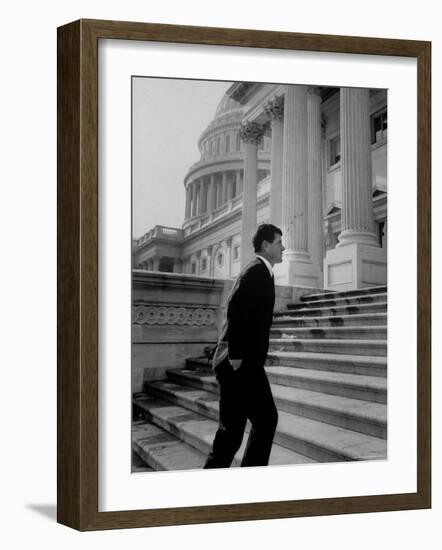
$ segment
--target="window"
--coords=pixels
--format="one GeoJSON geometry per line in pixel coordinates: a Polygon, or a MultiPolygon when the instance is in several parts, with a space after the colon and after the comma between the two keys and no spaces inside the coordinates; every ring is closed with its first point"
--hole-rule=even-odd
{"type": "Polygon", "coordinates": [[[340,135],[337,135],[329,140],[329,167],[332,167],[339,163],[341,159],[341,152],[340,135]]]}
{"type": "Polygon", "coordinates": [[[193,262],[191,264],[191,274],[196,274],[196,264],[197,263],[193,262]]]}
{"type": "Polygon", "coordinates": [[[235,261],[239,260],[240,250],[240,245],[236,245],[234,246],[233,257],[234,261],[235,261]]]}
{"type": "Polygon", "coordinates": [[[387,108],[384,109],[374,114],[371,119],[371,143],[373,144],[381,142],[387,139],[387,108]]]}
{"type": "Polygon", "coordinates": [[[202,260],[201,265],[201,269],[202,271],[206,271],[207,267],[207,257],[203,257],[202,260]]]}
{"type": "Polygon", "coordinates": [[[378,233],[378,240],[379,246],[384,249],[386,244],[385,233],[386,224],[385,220],[384,220],[377,223],[378,233]]]}
{"type": "Polygon", "coordinates": [[[224,258],[223,253],[219,253],[219,255],[217,257],[217,262],[219,267],[222,267],[224,262],[224,258]]]}
{"type": "Polygon", "coordinates": [[[219,136],[216,141],[216,154],[220,154],[221,139],[219,136]]]}

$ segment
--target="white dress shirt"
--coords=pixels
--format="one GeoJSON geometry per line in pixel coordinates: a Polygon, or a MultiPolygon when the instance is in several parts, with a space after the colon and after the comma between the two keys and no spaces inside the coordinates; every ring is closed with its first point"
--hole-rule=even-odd
{"type": "Polygon", "coordinates": [[[273,276],[274,276],[272,267],[269,261],[265,258],[257,254],[256,253],[256,257],[262,260],[268,269],[269,273],[273,280],[273,276]]]}

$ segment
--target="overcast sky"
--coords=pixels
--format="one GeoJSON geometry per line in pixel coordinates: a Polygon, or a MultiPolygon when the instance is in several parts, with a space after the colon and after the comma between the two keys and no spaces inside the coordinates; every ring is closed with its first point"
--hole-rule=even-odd
{"type": "Polygon", "coordinates": [[[185,196],[183,181],[188,168],[200,158],[197,142],[202,132],[213,119],[218,103],[231,83],[227,82],[138,77],[133,79],[133,216],[133,236],[137,238],[156,225],[180,227],[184,220],[185,196]]]}

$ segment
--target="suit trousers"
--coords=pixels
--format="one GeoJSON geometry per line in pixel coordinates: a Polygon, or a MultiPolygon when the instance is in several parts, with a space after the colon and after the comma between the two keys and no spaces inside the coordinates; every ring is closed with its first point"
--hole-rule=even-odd
{"type": "Polygon", "coordinates": [[[212,450],[208,457],[204,468],[226,468],[230,466],[236,453],[240,447],[243,439],[247,418],[251,423],[251,428],[242,461],[240,466],[266,466],[268,463],[273,440],[278,420],[278,415],[266,373],[263,366],[251,364],[247,360],[243,360],[240,368],[235,371],[226,358],[217,368],[216,376],[220,387],[219,420],[219,426],[214,439],[212,450]]]}

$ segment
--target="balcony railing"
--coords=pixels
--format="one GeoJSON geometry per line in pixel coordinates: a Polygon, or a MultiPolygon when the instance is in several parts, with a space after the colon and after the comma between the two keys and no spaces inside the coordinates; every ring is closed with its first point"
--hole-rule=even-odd
{"type": "Polygon", "coordinates": [[[135,242],[137,247],[141,246],[147,242],[154,238],[160,238],[172,241],[176,241],[181,239],[183,237],[183,233],[182,229],[175,228],[164,226],[156,225],[155,227],[146,233],[135,242]]]}

